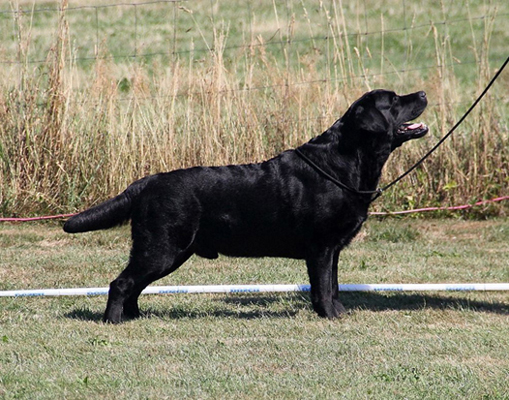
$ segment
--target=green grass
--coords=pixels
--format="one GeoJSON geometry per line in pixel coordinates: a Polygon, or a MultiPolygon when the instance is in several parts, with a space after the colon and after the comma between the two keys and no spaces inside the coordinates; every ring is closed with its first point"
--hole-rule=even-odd
{"type": "MultiPolygon", "coordinates": [[[[321,320],[312,312],[307,294],[149,295],[141,297],[142,318],[116,326],[100,323],[106,297],[0,298],[0,398],[44,399],[129,398],[264,399],[338,399],[509,399],[508,296],[504,292],[473,293],[343,293],[343,301],[350,313],[338,321],[321,320]]],[[[345,283],[509,282],[507,242],[509,238],[509,221],[503,219],[483,221],[371,219],[358,237],[340,257],[340,282],[345,283]]],[[[65,234],[54,224],[0,226],[0,290],[33,288],[106,286],[124,267],[129,249],[128,228],[73,236],[65,234]]],[[[304,263],[285,259],[234,259],[222,257],[214,261],[193,258],[172,275],[156,284],[307,283],[304,263]]]]}
{"type": "MultiPolygon", "coordinates": [[[[128,64],[128,59],[137,56],[148,66],[154,61],[164,63],[172,62],[177,56],[187,60],[190,52],[200,63],[215,46],[218,33],[226,33],[223,55],[236,65],[246,55],[245,47],[253,47],[255,52],[262,49],[272,55],[280,66],[298,69],[315,57],[323,60],[315,65],[319,71],[334,67],[334,62],[328,58],[328,52],[334,52],[334,47],[358,49],[361,61],[354,59],[347,61],[355,73],[394,73],[400,68],[425,68],[435,68],[436,47],[429,41],[433,35],[432,26],[450,44],[460,77],[475,79],[475,69],[468,65],[476,62],[474,50],[482,49],[486,25],[493,24],[490,28],[490,59],[505,59],[507,33],[502,22],[507,16],[509,8],[505,2],[495,1],[488,3],[478,0],[469,0],[464,6],[433,0],[428,0],[417,3],[388,0],[368,4],[361,1],[346,3],[335,1],[319,3],[308,0],[246,2],[237,0],[219,1],[199,0],[177,3],[152,3],[136,2],[136,7],[124,2],[76,0],[69,3],[67,14],[69,40],[73,43],[73,53],[79,66],[87,70],[101,47],[101,56],[114,58],[117,64],[128,64]],[[346,37],[336,37],[337,45],[331,36],[340,32],[346,37]]],[[[58,21],[59,2],[36,3],[31,23],[32,4],[28,1],[19,8],[26,13],[24,27],[31,26],[28,61],[44,61],[52,45],[58,21]]],[[[8,50],[1,55],[5,61],[16,60],[17,35],[12,5],[5,2],[0,5],[0,24],[5,27],[0,33],[0,38],[8,50]]]]}

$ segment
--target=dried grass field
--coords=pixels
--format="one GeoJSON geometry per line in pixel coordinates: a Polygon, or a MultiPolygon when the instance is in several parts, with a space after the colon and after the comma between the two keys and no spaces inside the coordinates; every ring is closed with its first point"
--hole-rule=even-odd
{"type": "MultiPolygon", "coordinates": [[[[509,5],[504,1],[469,1],[464,4],[429,1],[415,2],[387,0],[368,5],[363,2],[289,0],[285,2],[189,1],[134,3],[79,0],[41,3],[21,2],[0,2],[0,214],[7,216],[76,211],[122,191],[130,182],[147,174],[195,165],[217,165],[260,161],[317,136],[341,116],[351,102],[370,89],[384,87],[403,93],[425,89],[431,102],[422,118],[432,129],[427,139],[410,145],[393,155],[386,169],[385,182],[404,171],[458,120],[507,56],[509,5]]],[[[486,99],[433,157],[374,206],[378,209],[396,209],[426,206],[462,204],[506,194],[509,161],[508,100],[509,74],[504,72],[486,99]]],[[[479,210],[480,215],[505,214],[508,208],[504,204],[479,210]]]]}

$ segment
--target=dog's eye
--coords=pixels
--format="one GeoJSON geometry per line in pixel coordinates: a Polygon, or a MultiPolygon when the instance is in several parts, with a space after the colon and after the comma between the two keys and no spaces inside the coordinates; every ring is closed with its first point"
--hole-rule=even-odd
{"type": "Polygon", "coordinates": [[[395,96],[394,98],[393,96],[392,102],[393,104],[397,102],[399,98],[397,97],[399,96],[395,96]]]}

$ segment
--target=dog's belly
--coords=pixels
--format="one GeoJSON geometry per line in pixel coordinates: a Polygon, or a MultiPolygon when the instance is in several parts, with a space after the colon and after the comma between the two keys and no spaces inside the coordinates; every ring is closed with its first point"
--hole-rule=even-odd
{"type": "Polygon", "coordinates": [[[251,242],[252,243],[245,243],[239,246],[229,244],[220,249],[219,253],[227,256],[238,257],[277,257],[299,259],[305,259],[305,254],[302,248],[298,248],[287,243],[273,244],[272,245],[255,243],[251,242]]]}
{"type": "Polygon", "coordinates": [[[256,235],[249,234],[249,232],[201,231],[197,235],[194,245],[194,252],[201,257],[212,259],[217,258],[219,254],[236,257],[279,257],[301,259],[305,258],[305,247],[299,239],[290,233],[281,233],[274,235],[278,232],[266,232],[256,235]]]}

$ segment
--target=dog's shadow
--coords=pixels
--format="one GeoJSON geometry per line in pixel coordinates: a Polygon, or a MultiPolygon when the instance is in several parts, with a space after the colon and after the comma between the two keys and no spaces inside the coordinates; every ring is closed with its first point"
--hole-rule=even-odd
{"type": "MultiPolygon", "coordinates": [[[[177,306],[162,310],[149,307],[142,311],[142,318],[155,318],[175,320],[182,319],[198,319],[212,317],[245,319],[276,318],[289,318],[294,316],[302,309],[311,309],[309,294],[293,293],[270,296],[261,296],[254,294],[250,294],[235,296],[230,295],[217,299],[217,307],[205,310],[187,309],[181,306],[177,306]],[[280,311],[275,311],[270,309],[273,304],[280,311]],[[237,305],[234,311],[230,305],[237,305]]],[[[351,314],[359,310],[382,311],[392,310],[403,311],[416,311],[426,309],[449,310],[469,310],[478,312],[509,315],[509,303],[492,302],[473,300],[467,298],[439,295],[398,293],[394,294],[382,293],[347,293],[341,293],[341,301],[351,314]]],[[[65,318],[98,322],[102,320],[103,313],[86,307],[80,307],[65,314],[65,318]]]]}

